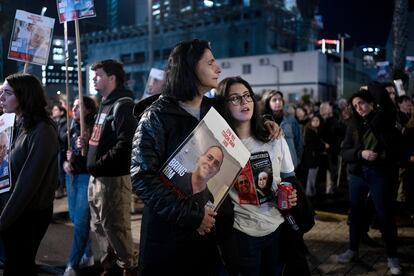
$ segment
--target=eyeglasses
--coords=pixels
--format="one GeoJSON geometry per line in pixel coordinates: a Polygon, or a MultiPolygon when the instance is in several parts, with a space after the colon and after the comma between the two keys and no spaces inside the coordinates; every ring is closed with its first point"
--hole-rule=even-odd
{"type": "Polygon", "coordinates": [[[242,105],[243,101],[243,100],[247,102],[252,102],[253,100],[252,96],[249,92],[248,94],[244,94],[240,96],[233,96],[229,97],[227,101],[232,103],[234,105],[242,105]]]}

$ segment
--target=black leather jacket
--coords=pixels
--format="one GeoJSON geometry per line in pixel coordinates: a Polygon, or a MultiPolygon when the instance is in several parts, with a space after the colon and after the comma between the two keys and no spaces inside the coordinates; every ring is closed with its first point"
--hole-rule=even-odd
{"type": "MultiPolygon", "coordinates": [[[[186,202],[179,202],[177,196],[170,189],[166,188],[159,178],[159,172],[160,168],[197,125],[199,121],[180,107],[176,101],[167,97],[161,97],[149,107],[143,115],[134,136],[131,165],[131,173],[133,188],[134,192],[144,201],[145,205],[155,211],[158,215],[166,220],[172,221],[183,227],[188,227],[196,230],[202,221],[204,206],[199,206],[190,200],[186,202]]],[[[201,118],[205,115],[211,107],[211,103],[208,98],[204,98],[201,107],[201,118]]]]}
{"type": "MultiPolygon", "coordinates": [[[[137,128],[133,141],[131,168],[131,173],[133,190],[145,203],[141,229],[140,259],[140,265],[146,266],[153,266],[157,264],[171,264],[175,267],[187,258],[186,267],[197,264],[188,264],[188,258],[199,253],[203,255],[216,245],[206,241],[211,239],[210,235],[202,237],[195,231],[200,225],[204,215],[204,207],[199,204],[195,198],[191,196],[186,198],[179,197],[174,191],[161,182],[159,170],[169,157],[195,128],[199,121],[179,106],[178,102],[169,97],[161,96],[143,114],[137,128]]],[[[201,119],[206,114],[212,105],[213,101],[205,97],[202,102],[200,113],[201,119]]]]}

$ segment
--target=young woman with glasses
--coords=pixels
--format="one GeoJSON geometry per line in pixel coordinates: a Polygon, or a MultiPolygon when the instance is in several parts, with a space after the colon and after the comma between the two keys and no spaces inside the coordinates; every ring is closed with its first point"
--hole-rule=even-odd
{"type": "MultiPolygon", "coordinates": [[[[243,193],[235,186],[230,190],[229,195],[233,202],[235,215],[233,227],[233,234],[227,246],[223,248],[225,257],[229,265],[230,275],[239,275],[279,275],[280,263],[280,227],[284,221],[282,214],[276,207],[275,198],[271,196],[264,200],[259,200],[255,203],[243,201],[243,193]]],[[[250,163],[253,168],[254,160],[260,156],[262,162],[269,164],[264,168],[272,179],[271,184],[271,190],[276,191],[278,183],[289,177],[294,177],[294,168],[287,143],[284,138],[271,140],[267,134],[258,113],[257,103],[250,85],[240,77],[231,77],[223,80],[218,84],[217,95],[223,116],[233,129],[252,155],[250,163]]],[[[296,205],[296,189],[288,199],[292,205],[296,205]]],[[[241,177],[248,175],[242,172],[241,177]]],[[[259,179],[253,179],[257,183],[259,179]]],[[[258,194],[258,198],[263,198],[258,194]]]]}

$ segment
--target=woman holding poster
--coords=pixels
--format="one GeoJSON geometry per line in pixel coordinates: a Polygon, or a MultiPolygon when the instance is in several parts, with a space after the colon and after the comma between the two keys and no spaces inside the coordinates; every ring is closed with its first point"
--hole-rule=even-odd
{"type": "Polygon", "coordinates": [[[42,87],[38,79],[29,74],[15,74],[7,77],[1,89],[0,103],[5,113],[15,113],[16,117],[10,154],[10,160],[12,187],[10,191],[1,195],[8,197],[5,205],[1,206],[0,227],[0,235],[5,251],[5,263],[4,276],[25,275],[36,275],[35,259],[38,248],[52,217],[54,195],[58,180],[58,170],[56,161],[58,150],[57,129],[45,110],[47,104],[42,87]]]}
{"type": "MultiPolygon", "coordinates": [[[[229,194],[234,204],[234,231],[227,248],[223,248],[226,261],[231,275],[266,275],[271,276],[279,275],[282,261],[281,242],[281,226],[285,219],[277,208],[273,194],[277,189],[277,185],[283,180],[294,180],[294,168],[288,146],[284,138],[270,140],[259,118],[257,105],[252,88],[246,81],[239,77],[225,78],[219,83],[216,94],[221,104],[222,115],[240,138],[251,154],[250,160],[240,175],[237,184],[230,190],[229,194]],[[240,181],[251,186],[240,189],[240,181]],[[271,189],[263,189],[269,184],[271,189]]],[[[295,207],[297,200],[295,189],[289,197],[290,204],[295,207]]]]}
{"type": "Polygon", "coordinates": [[[194,129],[212,105],[212,100],[204,97],[205,93],[216,86],[220,71],[207,41],[196,39],[179,43],[171,52],[166,68],[165,81],[162,92],[162,96],[149,107],[144,113],[136,131],[133,144],[131,171],[133,190],[145,204],[142,220],[139,265],[140,275],[217,275],[219,267],[219,256],[214,238],[210,233],[215,223],[216,213],[210,208],[203,205],[197,201],[197,194],[189,194],[182,196],[162,182],[160,169],[167,160],[194,129]]]}

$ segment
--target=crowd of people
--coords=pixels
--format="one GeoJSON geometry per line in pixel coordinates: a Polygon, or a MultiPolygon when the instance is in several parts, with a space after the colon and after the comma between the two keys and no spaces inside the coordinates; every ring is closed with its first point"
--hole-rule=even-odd
{"type": "Polygon", "coordinates": [[[397,230],[393,211],[397,197],[405,200],[408,212],[414,215],[414,143],[414,116],[413,99],[407,96],[397,96],[392,84],[372,83],[353,93],[349,100],[315,103],[303,100],[297,103],[287,103],[283,91],[269,90],[258,96],[247,81],[239,77],[231,77],[218,81],[221,72],[208,41],[195,39],[178,43],[169,56],[160,95],[151,95],[134,105],[132,92],[125,87],[125,74],[122,64],[114,60],[97,61],[91,68],[96,73],[92,81],[102,97],[100,104],[88,96],[75,100],[70,111],[61,104],[47,104],[41,84],[33,75],[20,73],[9,76],[1,87],[0,103],[4,112],[16,114],[9,154],[12,188],[9,192],[0,194],[0,248],[4,253],[4,275],[36,275],[35,259],[37,250],[51,220],[54,196],[61,197],[66,189],[70,218],[74,226],[72,246],[64,276],[79,275],[81,269],[98,261],[106,275],[310,275],[306,257],[307,251],[302,235],[312,228],[314,214],[309,198],[324,194],[330,195],[338,193],[338,184],[345,178],[348,185],[350,203],[349,250],[337,256],[337,262],[346,263],[357,260],[360,241],[375,216],[382,233],[391,274],[401,274],[397,248],[397,230]],[[224,155],[221,146],[211,146],[198,158],[196,170],[181,177],[179,186],[174,189],[164,183],[160,171],[161,167],[193,130],[212,106],[220,113],[241,140],[252,156],[260,155],[269,165],[268,169],[257,175],[257,194],[261,200],[256,203],[241,201],[242,194],[253,186],[247,175],[241,174],[218,210],[206,203],[212,198],[205,183],[220,170],[224,155]],[[144,202],[139,249],[134,247],[131,230],[131,207],[132,193],[144,202]],[[291,210],[279,210],[275,203],[279,182],[290,182],[294,188],[288,199],[291,210]],[[98,245],[96,253],[92,250],[90,232],[95,234],[98,245]],[[204,95],[213,89],[216,93],[213,98],[204,95]],[[366,212],[368,205],[373,206],[371,214],[366,212]]]}

